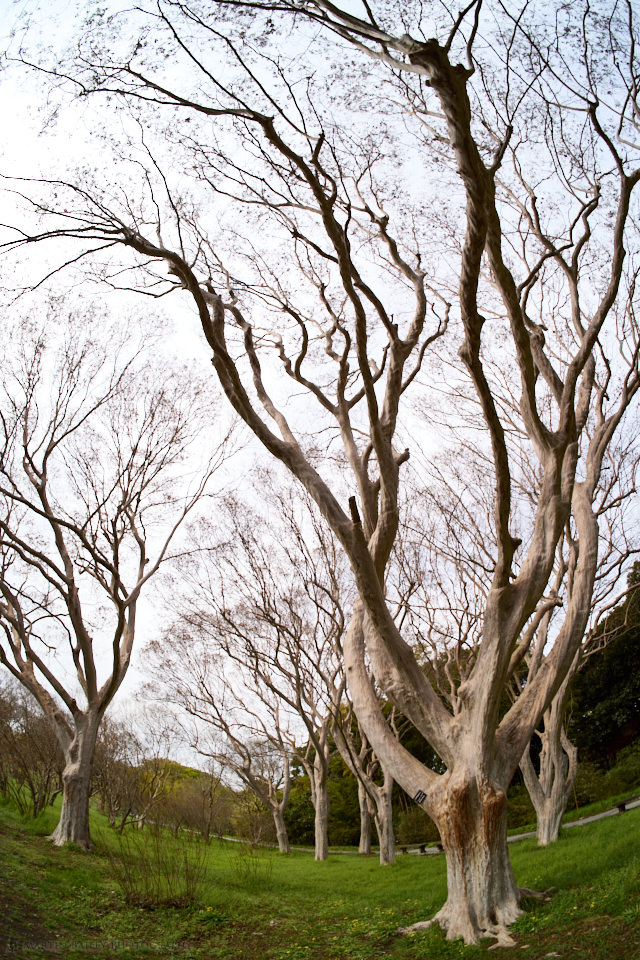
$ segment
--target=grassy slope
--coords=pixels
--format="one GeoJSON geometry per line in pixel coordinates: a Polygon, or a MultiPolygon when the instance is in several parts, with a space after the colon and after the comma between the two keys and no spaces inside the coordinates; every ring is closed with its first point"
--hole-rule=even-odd
{"type": "MultiPolygon", "coordinates": [[[[402,856],[394,866],[381,869],[375,860],[351,855],[332,855],[327,863],[316,864],[310,855],[298,853],[286,858],[270,852],[248,853],[240,845],[214,843],[209,847],[206,875],[195,906],[148,909],[126,905],[114,877],[108,853],[116,839],[97,815],[94,824],[95,852],[54,849],[43,837],[56,824],[53,810],[34,825],[22,822],[7,805],[0,808],[0,953],[21,959],[62,954],[66,960],[154,957],[211,960],[410,960],[457,957],[514,956],[514,950],[488,950],[490,942],[474,948],[446,942],[438,930],[403,938],[396,936],[396,928],[433,915],[445,898],[445,859],[402,856]]],[[[543,851],[531,840],[510,847],[516,878],[523,887],[559,889],[548,904],[532,903],[516,925],[517,955],[534,960],[552,956],[605,960],[635,960],[640,957],[640,809],[565,833],[557,845],[543,851]]]]}

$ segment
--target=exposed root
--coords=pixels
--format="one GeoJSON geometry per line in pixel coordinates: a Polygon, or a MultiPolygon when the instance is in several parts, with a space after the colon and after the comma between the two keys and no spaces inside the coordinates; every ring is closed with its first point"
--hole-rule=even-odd
{"type": "Polygon", "coordinates": [[[438,920],[434,919],[426,921],[419,921],[407,927],[400,927],[397,932],[401,935],[406,935],[425,930],[431,927],[438,920]]]}
{"type": "Polygon", "coordinates": [[[400,927],[397,932],[401,935],[408,935],[413,933],[425,931],[435,924],[439,924],[447,933],[447,939],[450,940],[462,938],[466,945],[476,944],[482,938],[493,937],[496,941],[488,949],[494,949],[500,947],[516,947],[516,941],[512,938],[506,925],[499,924],[493,925],[489,928],[481,928],[478,936],[459,933],[452,933],[440,915],[441,911],[431,920],[417,922],[407,927],[400,927]]]}
{"type": "Polygon", "coordinates": [[[495,930],[487,931],[486,935],[495,936],[495,942],[488,949],[492,950],[501,947],[516,947],[516,942],[509,933],[506,928],[496,928],[495,930]]]}
{"type": "Polygon", "coordinates": [[[538,891],[528,888],[520,887],[518,889],[519,899],[530,898],[540,902],[550,902],[553,895],[557,892],[557,888],[551,887],[543,891],[538,891]]]}

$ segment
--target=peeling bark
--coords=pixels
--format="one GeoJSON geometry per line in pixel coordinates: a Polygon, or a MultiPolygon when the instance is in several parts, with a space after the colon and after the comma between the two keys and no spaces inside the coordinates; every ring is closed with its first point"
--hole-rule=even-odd
{"type": "Polygon", "coordinates": [[[447,865],[448,898],[435,918],[447,932],[447,939],[463,938],[466,943],[477,943],[482,937],[495,936],[503,945],[509,941],[507,928],[520,914],[518,889],[514,879],[507,848],[506,793],[499,785],[491,783],[487,777],[470,769],[466,769],[451,776],[434,807],[433,817],[439,829],[447,865]]]}

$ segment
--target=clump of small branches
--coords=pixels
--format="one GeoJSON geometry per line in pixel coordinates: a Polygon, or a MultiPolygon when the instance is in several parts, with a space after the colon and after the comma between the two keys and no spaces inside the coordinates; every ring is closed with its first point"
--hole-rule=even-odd
{"type": "Polygon", "coordinates": [[[194,839],[176,841],[165,829],[153,824],[143,830],[128,830],[118,837],[118,849],[109,853],[113,876],[127,903],[149,909],[161,906],[188,906],[194,902],[206,874],[207,845],[194,839]]]}
{"type": "Polygon", "coordinates": [[[251,889],[263,889],[271,884],[273,868],[273,862],[269,852],[253,844],[239,844],[238,851],[234,850],[229,860],[230,869],[236,883],[240,886],[251,889]]]}

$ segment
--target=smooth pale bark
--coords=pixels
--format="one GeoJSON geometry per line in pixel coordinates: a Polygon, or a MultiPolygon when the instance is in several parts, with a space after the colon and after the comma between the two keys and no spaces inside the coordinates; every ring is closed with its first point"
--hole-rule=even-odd
{"type": "Polygon", "coordinates": [[[387,865],[395,862],[396,858],[395,845],[395,839],[393,827],[393,813],[392,800],[394,780],[387,776],[383,785],[377,788],[375,814],[374,814],[380,852],[380,865],[387,865]]]}
{"type": "Polygon", "coordinates": [[[329,807],[328,784],[328,758],[322,757],[317,753],[313,763],[312,798],[315,812],[314,825],[315,847],[315,860],[324,862],[328,857],[328,825],[329,807]]]}
{"type": "Polygon", "coordinates": [[[562,820],[577,773],[577,749],[568,739],[563,724],[569,687],[574,671],[567,677],[551,705],[543,715],[544,729],[538,734],[542,744],[539,760],[539,774],[536,773],[528,747],[523,756],[520,765],[525,784],[536,813],[537,823],[536,833],[539,846],[545,846],[558,840],[562,820]]]}
{"type": "Polygon", "coordinates": [[[361,780],[358,780],[358,796],[360,816],[360,826],[359,853],[365,855],[371,855],[372,812],[370,808],[370,802],[369,797],[361,780]]]}
{"type": "Polygon", "coordinates": [[[65,750],[65,765],[62,775],[63,790],[60,818],[57,826],[50,838],[57,847],[68,843],[75,843],[87,850],[91,847],[89,820],[89,803],[91,791],[91,781],[92,765],[99,724],[99,717],[83,714],[76,718],[76,727],[74,735],[65,750]]]}
{"type": "Polygon", "coordinates": [[[328,784],[330,750],[328,741],[329,725],[329,716],[323,723],[320,730],[315,732],[313,736],[315,750],[312,760],[308,751],[303,754],[299,754],[299,758],[309,779],[312,804],[314,808],[314,832],[315,860],[322,861],[328,859],[328,823],[329,807],[328,784]]]}
{"type": "Polygon", "coordinates": [[[289,800],[291,783],[290,778],[290,764],[288,755],[283,752],[284,775],[282,779],[282,787],[279,794],[278,783],[256,773],[252,769],[252,758],[240,741],[235,740],[239,747],[245,750],[245,760],[244,764],[236,763],[229,763],[230,768],[234,770],[253,794],[270,812],[273,819],[277,840],[280,853],[286,854],[290,853],[290,845],[284,817],[284,813],[289,800]]]}
{"type": "Polygon", "coordinates": [[[275,826],[279,852],[283,854],[290,854],[290,844],[282,810],[279,805],[272,808],[272,813],[275,826]]]}
{"type": "Polygon", "coordinates": [[[395,862],[395,841],[392,817],[392,799],[394,779],[372,752],[369,744],[361,729],[360,734],[361,744],[360,749],[356,752],[350,733],[348,724],[335,723],[333,732],[336,745],[345,764],[357,780],[361,828],[360,834],[359,853],[371,854],[371,828],[373,819],[378,836],[380,864],[384,865],[395,862]],[[381,769],[383,780],[382,784],[376,783],[373,775],[381,769]]]}

